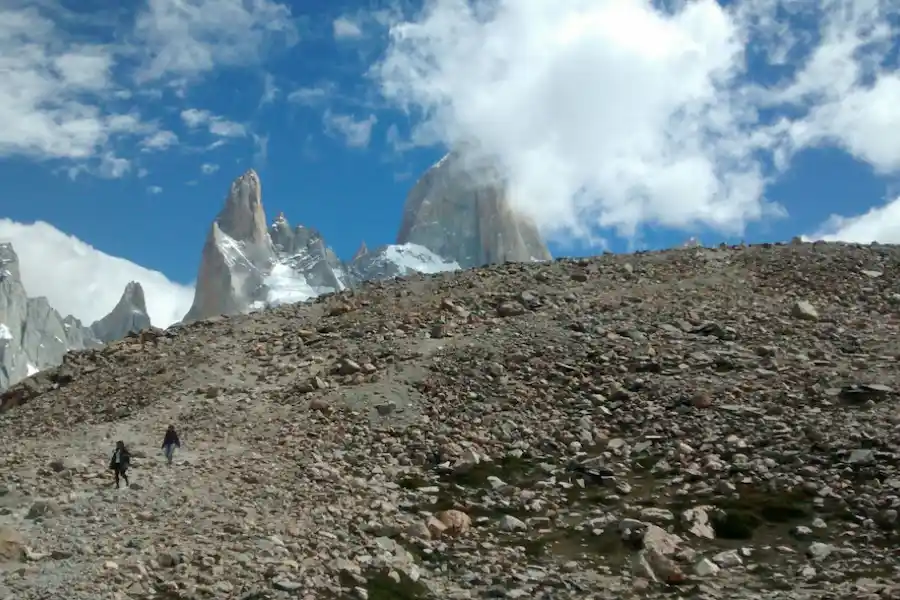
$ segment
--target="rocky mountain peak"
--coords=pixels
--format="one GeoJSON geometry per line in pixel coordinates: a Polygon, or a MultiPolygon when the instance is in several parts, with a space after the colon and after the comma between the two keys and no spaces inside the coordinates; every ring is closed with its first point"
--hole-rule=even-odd
{"type": "Polygon", "coordinates": [[[126,286],[122,296],[119,302],[119,304],[127,303],[133,310],[137,310],[144,313],[147,313],[145,294],[143,289],[140,283],[136,281],[130,281],[126,286]]]}
{"type": "Polygon", "coordinates": [[[263,284],[264,274],[273,261],[275,252],[267,223],[262,201],[261,182],[256,172],[251,168],[232,182],[223,207],[212,224],[203,248],[193,304],[183,320],[187,322],[222,314],[238,314],[249,305],[263,284]]]}
{"type": "Polygon", "coordinates": [[[147,310],[144,291],[139,282],[133,281],[127,284],[119,301],[110,313],[90,326],[90,330],[97,339],[105,343],[122,338],[133,332],[137,332],[151,327],[151,322],[147,310]]]}
{"type": "Polygon", "coordinates": [[[293,239],[294,235],[289,222],[282,211],[272,223],[269,228],[269,236],[276,251],[283,252],[291,252],[293,249],[293,239]]]}
{"type": "Polygon", "coordinates": [[[62,317],[44,297],[29,298],[20,277],[20,269],[17,254],[10,243],[0,243],[0,391],[5,388],[46,368],[60,364],[64,355],[70,350],[100,346],[100,341],[96,339],[91,330],[85,327],[74,317],[62,317]]]}
{"type": "Polygon", "coordinates": [[[443,258],[454,261],[464,268],[509,261],[522,262],[551,259],[550,253],[533,221],[514,210],[508,185],[497,170],[486,164],[469,165],[462,154],[454,152],[445,156],[426,172],[409,193],[396,243],[400,245],[410,243],[425,247],[443,258]]]}
{"type": "Polygon", "coordinates": [[[18,257],[11,243],[0,243],[0,282],[5,278],[9,278],[19,282],[20,275],[18,257]]]}
{"type": "Polygon", "coordinates": [[[264,244],[268,242],[268,236],[266,220],[261,198],[261,184],[258,174],[251,168],[233,181],[223,207],[215,221],[221,231],[235,240],[255,244],[264,244]]]}
{"type": "Polygon", "coordinates": [[[369,253],[369,250],[364,240],[361,244],[353,256],[352,261],[356,261],[369,253]]]}

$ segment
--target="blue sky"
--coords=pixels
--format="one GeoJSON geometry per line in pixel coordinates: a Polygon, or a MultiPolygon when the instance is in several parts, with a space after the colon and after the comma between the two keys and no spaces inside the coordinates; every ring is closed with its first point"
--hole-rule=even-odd
{"type": "Polygon", "coordinates": [[[449,148],[465,140],[504,167],[516,206],[539,221],[555,255],[674,246],[695,235],[705,243],[786,240],[796,235],[855,241],[900,242],[900,142],[900,79],[897,74],[898,4],[874,0],[692,2],[627,0],[442,0],[422,5],[408,1],[139,0],[114,13],[100,0],[10,0],[0,7],[0,68],[13,74],[0,80],[0,120],[13,124],[0,134],[0,176],[6,185],[0,205],[0,240],[12,240],[21,257],[26,288],[34,295],[46,295],[59,310],[90,320],[109,310],[129,278],[144,282],[154,320],[164,324],[188,302],[203,240],[232,180],[251,166],[261,175],[264,205],[271,221],[282,210],[292,223],[317,227],[340,256],[348,259],[363,240],[371,247],[394,242],[406,194],[419,176],[449,148]]]}

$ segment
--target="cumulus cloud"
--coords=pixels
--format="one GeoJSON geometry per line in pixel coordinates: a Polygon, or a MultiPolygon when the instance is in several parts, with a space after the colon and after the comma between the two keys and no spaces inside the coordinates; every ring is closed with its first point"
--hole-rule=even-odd
{"type": "Polygon", "coordinates": [[[377,122],[377,116],[371,115],[361,120],[356,120],[352,115],[336,114],[327,109],[323,117],[324,126],[327,133],[341,137],[348,146],[354,148],[363,148],[368,146],[371,138],[372,128],[377,122]]]}
{"type": "MultiPolygon", "coordinates": [[[[209,73],[220,67],[256,67],[270,54],[294,45],[299,39],[289,6],[274,0],[146,0],[137,5],[133,22],[120,19],[121,13],[105,11],[70,11],[58,3],[9,0],[0,4],[0,123],[0,156],[65,161],[61,171],[77,174],[86,173],[104,177],[118,177],[127,172],[128,156],[116,156],[135,137],[143,152],[163,150],[177,144],[177,137],[133,109],[134,100],[161,99],[166,88],[183,96],[189,86],[202,81],[209,73]]],[[[228,138],[245,137],[245,126],[215,117],[205,124],[213,135],[228,138]]],[[[273,98],[276,91],[267,77],[264,98],[273,98]]]]}
{"type": "Polygon", "coordinates": [[[178,138],[176,134],[167,130],[163,130],[157,132],[141,141],[141,145],[145,151],[157,151],[164,150],[178,143],[178,138]]]}
{"type": "Polygon", "coordinates": [[[189,128],[193,129],[204,127],[213,135],[220,137],[243,137],[247,135],[247,131],[244,125],[229,120],[223,117],[215,115],[206,110],[194,109],[192,108],[181,111],[181,116],[182,120],[189,128]]]}
{"type": "Polygon", "coordinates": [[[874,207],[862,214],[850,217],[833,215],[814,233],[802,237],[808,241],[820,240],[829,241],[839,241],[866,244],[873,242],[892,244],[900,243],[900,196],[880,206],[874,207]]]}
{"type": "Polygon", "coordinates": [[[201,170],[203,174],[209,175],[214,173],[218,171],[220,167],[218,164],[209,163],[205,163],[201,165],[201,170]]]}
{"type": "Polygon", "coordinates": [[[385,99],[415,118],[410,143],[463,148],[473,164],[498,167],[519,207],[535,218],[549,235],[590,237],[600,229],[631,237],[648,225],[690,230],[704,227],[739,235],[748,223],[786,215],[783,208],[766,200],[766,187],[790,166],[791,157],[805,148],[836,145],[885,173],[900,170],[900,119],[900,79],[887,65],[900,5],[879,0],[825,0],[811,4],[786,0],[737,0],[724,7],[714,0],[661,3],[648,0],[432,0],[416,15],[393,20],[387,51],[370,72],[385,99]],[[776,85],[771,82],[772,65],[783,75],[776,85]]]}
{"type": "Polygon", "coordinates": [[[26,224],[0,218],[0,241],[11,242],[19,258],[22,281],[30,296],[45,296],[56,310],[65,315],[70,314],[89,324],[107,314],[119,300],[128,282],[137,280],[144,288],[150,319],[155,326],[165,327],[180,320],[190,307],[193,297],[193,287],[170,281],[161,273],[147,269],[124,259],[108,255],[42,221],[26,224]]]}
{"type": "Polygon", "coordinates": [[[16,2],[0,5],[0,120],[0,157],[19,156],[40,159],[88,159],[103,150],[114,137],[140,133],[150,128],[136,117],[119,114],[109,105],[116,86],[111,75],[115,58],[112,49],[106,45],[78,42],[69,38],[52,19],[34,7],[16,7],[16,2]]]}
{"type": "Polygon", "coordinates": [[[145,9],[138,15],[134,29],[135,45],[143,52],[143,63],[136,75],[139,82],[170,78],[188,80],[200,77],[220,66],[255,66],[271,51],[292,46],[300,39],[288,5],[270,0],[194,0],[187,2],[180,0],[148,0],[145,9]]]}
{"type": "Polygon", "coordinates": [[[159,186],[153,185],[147,187],[147,192],[152,195],[157,195],[163,192],[163,188],[159,186]]]}

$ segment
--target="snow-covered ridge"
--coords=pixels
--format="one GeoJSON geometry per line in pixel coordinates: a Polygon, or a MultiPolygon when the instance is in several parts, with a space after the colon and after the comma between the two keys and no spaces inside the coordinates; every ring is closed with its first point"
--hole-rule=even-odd
{"type": "Polygon", "coordinates": [[[279,256],[263,279],[264,296],[250,304],[249,310],[259,310],[280,305],[307,301],[324,294],[337,292],[370,279],[383,279],[419,273],[428,274],[460,269],[459,265],[438,256],[426,248],[412,244],[384,246],[375,251],[364,254],[346,264],[330,266],[336,285],[317,285],[310,274],[314,269],[322,267],[321,261],[307,253],[300,253],[289,256],[283,255],[279,256]]]}
{"type": "Polygon", "coordinates": [[[411,243],[404,244],[392,244],[384,247],[377,255],[373,262],[380,264],[391,264],[408,273],[415,272],[428,274],[449,271],[460,270],[460,265],[454,261],[445,260],[424,246],[411,243]]]}
{"type": "Polygon", "coordinates": [[[269,274],[264,278],[264,284],[267,289],[264,306],[277,306],[283,304],[302,302],[309,300],[323,294],[337,291],[333,288],[324,286],[317,286],[311,285],[303,273],[284,263],[276,263],[269,274]]]}

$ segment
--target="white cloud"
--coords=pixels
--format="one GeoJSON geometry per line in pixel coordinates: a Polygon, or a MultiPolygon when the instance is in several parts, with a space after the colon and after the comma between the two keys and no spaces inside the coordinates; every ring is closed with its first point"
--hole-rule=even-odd
{"type": "Polygon", "coordinates": [[[150,317],[155,326],[165,327],[181,319],[190,307],[193,297],[193,287],[172,282],[161,273],[147,269],[124,259],[108,255],[44,222],[25,224],[0,218],[0,240],[11,242],[19,257],[22,281],[30,296],[45,296],[56,310],[65,315],[71,314],[88,324],[104,316],[116,305],[128,281],[139,281],[144,289],[150,317]]]}
{"type": "Polygon", "coordinates": [[[141,145],[146,151],[160,150],[164,150],[178,143],[178,138],[176,134],[167,130],[161,130],[142,140],[141,145]]]}
{"type": "Polygon", "coordinates": [[[247,134],[247,129],[242,124],[227,120],[223,117],[211,114],[208,110],[191,109],[182,110],[181,117],[183,121],[189,128],[194,129],[201,127],[206,127],[209,132],[214,135],[220,137],[245,137],[247,134]]]}
{"type": "Polygon", "coordinates": [[[350,39],[356,39],[362,37],[363,33],[362,29],[358,23],[349,17],[343,16],[334,20],[332,24],[334,37],[339,40],[350,39]]]}
{"type": "Polygon", "coordinates": [[[284,4],[270,0],[194,0],[187,2],[180,0],[148,0],[146,7],[138,16],[135,25],[135,43],[144,53],[144,63],[138,74],[138,81],[147,81],[171,77],[187,80],[199,77],[221,66],[253,66],[259,64],[266,55],[275,48],[290,47],[298,41],[298,32],[293,22],[290,8],[284,4]]]}
{"type": "Polygon", "coordinates": [[[331,82],[319,84],[315,86],[303,87],[294,90],[288,96],[288,101],[310,106],[322,103],[334,94],[336,90],[336,86],[331,82]]]}
{"type": "MultiPolygon", "coordinates": [[[[105,179],[118,179],[123,177],[130,172],[132,167],[131,161],[117,156],[111,151],[106,151],[96,160],[92,160],[79,163],[66,169],[69,178],[74,181],[82,174],[87,174],[96,176],[105,179]]],[[[138,171],[138,177],[143,177],[142,172],[138,171]]]]}
{"type": "MultiPolygon", "coordinates": [[[[121,20],[109,16],[108,12],[72,12],[56,2],[30,2],[26,0],[8,0],[0,6],[0,158],[17,156],[41,160],[53,159],[66,161],[61,170],[112,177],[121,172],[123,163],[106,161],[103,156],[120,153],[130,138],[141,136],[138,147],[145,151],[166,149],[177,143],[177,136],[145,121],[137,111],[121,114],[123,102],[162,98],[165,89],[181,95],[210,72],[222,67],[256,67],[272,53],[295,44],[299,39],[289,6],[275,0],[144,0],[131,29],[123,29],[121,20]]],[[[222,137],[244,137],[247,132],[243,125],[215,117],[206,124],[212,134],[222,137]]],[[[277,93],[267,78],[266,98],[277,93]]]]}
{"type": "Polygon", "coordinates": [[[103,178],[114,179],[120,178],[130,171],[131,167],[130,161],[116,156],[110,152],[106,152],[101,158],[98,174],[103,178]]]}
{"type": "Polygon", "coordinates": [[[372,128],[377,122],[377,117],[374,115],[370,115],[366,118],[361,120],[355,120],[353,116],[349,115],[335,114],[329,110],[324,113],[323,121],[327,132],[333,135],[339,135],[349,147],[358,148],[363,148],[368,146],[371,138],[372,128]]]}
{"type": "Polygon", "coordinates": [[[261,135],[253,134],[254,148],[253,163],[258,166],[263,166],[266,164],[268,157],[268,151],[269,135],[261,135]]]}
{"type": "Polygon", "coordinates": [[[248,134],[246,128],[241,124],[221,118],[210,121],[209,126],[209,130],[211,134],[221,137],[244,137],[248,134]]]}
{"type": "Polygon", "coordinates": [[[153,185],[152,186],[148,186],[147,191],[149,194],[153,195],[157,195],[163,192],[163,188],[159,186],[153,185]]]}
{"type": "Polygon", "coordinates": [[[209,175],[214,173],[218,171],[220,167],[218,164],[206,163],[201,165],[201,170],[203,174],[209,175]]]}
{"type": "Polygon", "coordinates": [[[181,112],[181,118],[186,125],[191,128],[196,128],[207,123],[212,115],[208,111],[196,109],[186,109],[181,112]]]}
{"type": "Polygon", "coordinates": [[[802,237],[808,241],[815,240],[838,241],[867,244],[873,242],[892,244],[900,243],[900,196],[880,206],[874,207],[860,215],[849,217],[833,215],[814,233],[802,237]]]}
{"type": "Polygon", "coordinates": [[[115,56],[110,48],[101,44],[80,43],[73,41],[50,19],[33,7],[22,9],[6,4],[0,6],[0,120],[0,157],[19,156],[41,159],[86,159],[95,155],[107,146],[113,136],[135,133],[141,129],[140,120],[133,117],[125,121],[107,106],[115,89],[111,74],[115,56]]]}
{"type": "Polygon", "coordinates": [[[898,32],[889,25],[900,12],[899,3],[876,0],[825,0],[813,4],[786,0],[739,0],[724,7],[713,0],[668,3],[672,10],[658,10],[650,0],[434,0],[416,17],[394,22],[388,51],[370,71],[385,98],[414,117],[413,143],[468,148],[473,161],[493,164],[509,179],[514,203],[537,219],[548,235],[590,237],[599,227],[630,237],[649,224],[688,230],[703,226],[736,235],[750,222],[785,214],[766,200],[765,190],[800,149],[828,144],[840,147],[884,172],[900,171],[900,112],[900,84],[896,73],[882,65],[898,32]],[[772,64],[781,64],[784,77],[774,89],[761,83],[759,69],[748,72],[748,50],[772,64]]]}
{"type": "Polygon", "coordinates": [[[259,106],[263,106],[274,102],[281,90],[276,85],[274,76],[269,73],[265,73],[263,81],[263,92],[260,99],[259,106]]]}

